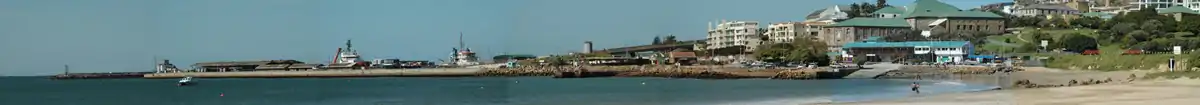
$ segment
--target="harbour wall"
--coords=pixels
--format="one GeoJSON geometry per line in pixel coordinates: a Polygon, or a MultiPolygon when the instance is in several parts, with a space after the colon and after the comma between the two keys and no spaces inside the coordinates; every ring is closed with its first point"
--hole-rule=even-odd
{"type": "Polygon", "coordinates": [[[730,67],[711,66],[589,66],[581,68],[577,67],[531,67],[507,68],[485,69],[479,76],[552,76],[558,78],[581,78],[604,77],[653,77],[676,78],[716,79],[764,78],[779,79],[835,79],[840,78],[853,71],[832,72],[833,71],[822,69],[757,69],[730,67]]]}
{"type": "Polygon", "coordinates": [[[621,77],[652,77],[675,78],[720,79],[760,78],[781,79],[838,79],[855,71],[852,70],[842,70],[838,72],[825,69],[758,69],[712,66],[587,66],[583,67],[565,66],[555,67],[529,67],[507,68],[434,68],[412,69],[377,69],[359,70],[355,69],[341,70],[295,71],[256,71],[234,72],[195,72],[173,73],[161,73],[145,74],[143,78],[181,78],[185,77],[208,78],[313,78],[336,77],[512,77],[543,76],[561,78],[621,77]]]}
{"type": "Polygon", "coordinates": [[[323,77],[464,77],[475,76],[481,69],[459,68],[424,68],[422,69],[379,69],[357,70],[330,70],[308,71],[257,71],[235,72],[194,72],[172,73],[163,73],[145,74],[143,78],[180,78],[185,77],[208,78],[293,78],[312,77],[316,78],[323,77]]]}

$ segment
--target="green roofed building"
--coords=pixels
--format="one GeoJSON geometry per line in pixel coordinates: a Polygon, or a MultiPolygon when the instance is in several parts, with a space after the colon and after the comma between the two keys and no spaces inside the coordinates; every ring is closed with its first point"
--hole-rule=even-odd
{"type": "Polygon", "coordinates": [[[1158,11],[1159,14],[1170,16],[1175,18],[1176,21],[1183,21],[1183,17],[1186,15],[1200,15],[1200,12],[1195,11],[1195,10],[1188,9],[1187,7],[1181,6],[1173,6],[1171,7],[1159,10],[1158,11]]]}
{"type": "Polygon", "coordinates": [[[900,15],[908,22],[912,29],[922,31],[929,31],[933,34],[958,33],[971,33],[994,34],[1002,34],[1005,28],[1004,23],[1004,17],[991,12],[979,11],[962,10],[957,7],[935,0],[917,0],[911,5],[907,7],[905,15],[900,15]]]}
{"type": "Polygon", "coordinates": [[[863,40],[869,37],[879,37],[897,35],[902,35],[911,30],[911,28],[904,19],[896,18],[855,18],[847,20],[829,26],[828,28],[827,35],[819,36],[817,37],[831,47],[830,50],[834,50],[844,44],[851,42],[863,40]]]}
{"type": "Polygon", "coordinates": [[[816,36],[829,45],[831,50],[836,50],[843,45],[851,42],[860,41],[868,37],[883,37],[897,35],[907,35],[912,32],[928,31],[933,35],[960,35],[963,33],[974,34],[998,35],[1003,33],[1005,28],[1005,18],[992,12],[962,10],[959,8],[942,2],[937,0],[916,0],[912,5],[901,8],[893,7],[889,6],[873,12],[877,16],[874,18],[854,18],[837,22],[829,26],[816,36]]]}
{"type": "Polygon", "coordinates": [[[1180,6],[1173,6],[1171,7],[1159,10],[1158,11],[1159,14],[1171,14],[1176,13],[1193,14],[1200,14],[1197,11],[1186,8],[1188,7],[1180,6]]]}
{"type": "Polygon", "coordinates": [[[842,48],[842,57],[848,57],[856,59],[865,59],[872,62],[926,62],[949,63],[958,63],[964,60],[968,55],[973,53],[974,47],[967,41],[921,41],[899,42],[869,41],[862,41],[845,44],[842,48]]]}

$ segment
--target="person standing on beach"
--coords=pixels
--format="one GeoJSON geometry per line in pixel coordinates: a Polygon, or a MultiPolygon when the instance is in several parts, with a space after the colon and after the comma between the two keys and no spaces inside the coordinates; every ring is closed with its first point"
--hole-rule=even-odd
{"type": "Polygon", "coordinates": [[[917,82],[913,82],[911,85],[911,90],[918,94],[920,93],[919,88],[920,87],[918,83],[917,82]]]}

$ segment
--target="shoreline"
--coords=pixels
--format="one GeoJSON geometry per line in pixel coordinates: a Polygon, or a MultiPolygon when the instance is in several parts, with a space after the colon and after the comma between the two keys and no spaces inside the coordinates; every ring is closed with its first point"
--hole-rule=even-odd
{"type": "Polygon", "coordinates": [[[348,77],[516,77],[549,76],[556,78],[582,78],[605,77],[651,77],[674,78],[715,79],[734,79],[757,78],[793,80],[826,79],[839,79],[857,70],[843,70],[837,71],[818,69],[759,69],[704,66],[589,66],[584,68],[568,67],[531,67],[509,68],[436,68],[406,69],[368,69],[364,70],[354,69],[302,71],[252,71],[230,72],[191,72],[169,73],[157,73],[145,74],[141,78],[153,79],[190,77],[203,78],[325,78],[348,77]]]}
{"type": "Polygon", "coordinates": [[[1125,83],[1080,86],[1048,88],[1005,90],[970,92],[940,94],[925,96],[883,100],[877,100],[857,102],[833,103],[824,103],[818,105],[983,105],[1006,104],[1084,104],[1117,105],[1143,104],[1154,105],[1189,105],[1192,103],[1200,102],[1200,95],[1196,95],[1200,86],[1200,79],[1155,79],[1125,83]]]}
{"type": "MultiPolygon", "coordinates": [[[[1151,89],[1123,89],[1132,87],[1137,88],[1155,88],[1143,85],[1156,85],[1170,87],[1190,87],[1176,84],[1159,84],[1164,81],[1188,81],[1198,84],[1190,90],[1200,89],[1200,80],[1174,80],[1168,79],[1136,80],[1150,71],[1112,71],[1108,72],[1092,71],[1072,71],[1044,68],[1022,68],[1028,71],[1015,72],[1007,74],[1009,82],[991,82],[1007,86],[1003,86],[998,89],[960,92],[934,94],[909,97],[849,102],[840,102],[818,103],[813,105],[977,105],[982,104],[986,105],[1003,104],[1080,104],[1085,103],[1108,104],[1121,102],[1092,102],[1110,99],[1103,94],[1127,94],[1131,92],[1121,92],[1123,91],[1164,91],[1151,89]],[[1059,98],[1070,97],[1077,98],[1082,93],[1088,101],[1058,102],[1059,98]],[[1071,83],[1072,80],[1082,81],[1087,80],[1097,80],[1095,84],[1071,83]],[[1046,86],[1038,86],[1020,85],[1022,81],[1046,86]],[[1099,82],[1100,78],[1114,79],[1110,82],[1099,82]],[[1062,95],[1067,93],[1077,93],[1074,95],[1062,95]],[[1100,91],[1084,91],[1084,90],[1094,89],[1100,91]],[[1130,74],[1138,76],[1130,79],[1130,74]]],[[[989,80],[988,77],[967,77],[958,79],[963,82],[982,83],[980,80],[989,80]]],[[[1189,99],[1200,99],[1200,96],[1196,96],[1189,99]]],[[[1165,93],[1153,93],[1156,95],[1165,93]]]]}

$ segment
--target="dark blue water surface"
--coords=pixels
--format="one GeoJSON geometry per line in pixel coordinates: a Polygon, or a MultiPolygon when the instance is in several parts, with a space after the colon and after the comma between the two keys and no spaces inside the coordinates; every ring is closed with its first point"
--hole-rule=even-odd
{"type": "Polygon", "coordinates": [[[672,79],[660,78],[611,78],[555,79],[544,77],[523,77],[511,78],[491,77],[469,78],[307,78],[285,79],[213,79],[197,78],[198,86],[177,87],[174,79],[110,79],[88,80],[53,80],[42,78],[18,77],[2,77],[0,83],[0,105],[706,105],[801,104],[806,103],[835,102],[907,97],[912,95],[908,86],[913,82],[921,82],[925,93],[937,93],[971,91],[986,89],[990,86],[932,81],[880,80],[778,80],[757,79],[723,80],[672,79]]]}

